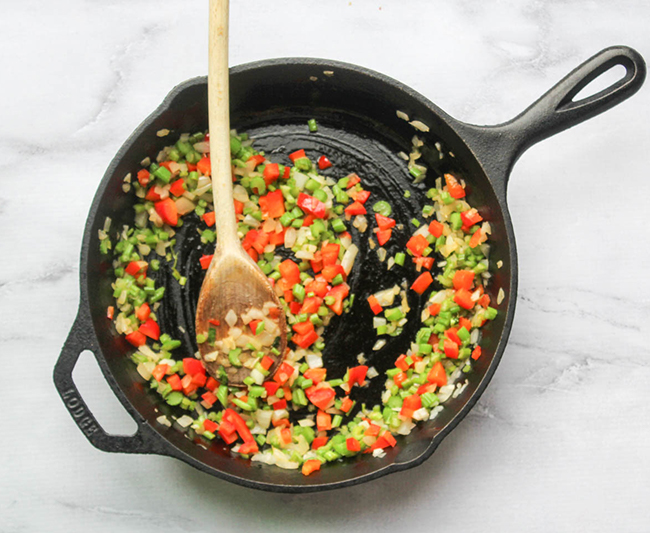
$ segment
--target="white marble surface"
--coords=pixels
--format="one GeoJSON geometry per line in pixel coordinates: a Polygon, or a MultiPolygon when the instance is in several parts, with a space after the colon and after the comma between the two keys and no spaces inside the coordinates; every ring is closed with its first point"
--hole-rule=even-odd
{"type": "MultiPolygon", "coordinates": [[[[511,340],[493,381],[475,409],[422,467],[356,487],[317,495],[275,495],[248,490],[211,478],[175,460],[153,456],[110,455],[95,450],[74,425],[51,384],[51,371],[77,310],[79,250],[85,219],[100,177],[119,145],[177,82],[206,72],[206,1],[3,1],[0,27],[3,81],[0,85],[0,227],[0,348],[4,372],[0,388],[5,407],[0,434],[0,532],[83,531],[321,531],[338,529],[350,531],[650,531],[650,351],[648,344],[650,301],[648,228],[650,119],[650,90],[647,86],[620,107],[532,148],[514,168],[508,198],[520,248],[520,289],[511,340]]],[[[455,117],[474,123],[496,123],[514,116],[580,62],[607,45],[628,43],[650,58],[650,4],[639,0],[376,1],[232,0],[231,64],[279,56],[312,56],[338,59],[379,70],[415,88],[455,117]]],[[[83,359],[75,374],[83,394],[107,430],[117,433],[134,428],[91,362],[83,359]]]]}

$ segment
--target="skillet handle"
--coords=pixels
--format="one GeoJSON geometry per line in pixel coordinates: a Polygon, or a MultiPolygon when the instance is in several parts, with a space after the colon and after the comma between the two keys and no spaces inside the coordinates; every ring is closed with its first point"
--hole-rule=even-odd
{"type": "Polygon", "coordinates": [[[135,434],[130,436],[117,436],[106,433],[97,421],[82,398],[72,378],[72,373],[81,353],[86,350],[96,351],[97,347],[93,336],[93,328],[90,318],[83,311],[83,305],[70,331],[54,369],[53,379],[56,387],[65,405],[76,424],[92,445],[101,450],[109,452],[134,453],[161,453],[157,444],[156,434],[154,430],[147,426],[144,420],[136,420],[138,428],[135,434]]]}
{"type": "Polygon", "coordinates": [[[530,146],[554,134],[574,126],[611,108],[633,95],[643,84],[646,74],[645,62],[639,53],[631,48],[623,46],[615,46],[604,49],[575,69],[517,117],[503,125],[514,129],[518,134],[519,141],[515,146],[515,160],[530,146]],[[626,72],[623,77],[606,88],[592,95],[577,101],[572,100],[585,86],[616,65],[624,66],[626,72]]]}
{"type": "Polygon", "coordinates": [[[638,91],[646,78],[646,65],[641,55],[633,49],[625,46],[613,46],[603,50],[586,61],[570,73],[519,115],[510,121],[494,126],[481,126],[461,124],[462,134],[469,140],[494,181],[498,192],[504,199],[507,182],[511,169],[520,156],[534,144],[548,137],[578,124],[603,112],[624,101],[638,91]],[[622,78],[597,93],[577,101],[572,100],[585,86],[616,65],[624,66],[626,73],[622,78]]]}

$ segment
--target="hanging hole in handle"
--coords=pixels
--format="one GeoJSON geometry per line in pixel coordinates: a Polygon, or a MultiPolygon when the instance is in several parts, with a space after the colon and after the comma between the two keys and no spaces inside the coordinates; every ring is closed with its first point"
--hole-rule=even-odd
{"type": "Polygon", "coordinates": [[[94,354],[89,350],[85,350],[80,355],[72,374],[72,378],[86,404],[104,430],[108,433],[114,435],[134,435],[138,429],[137,424],[124,408],[108,385],[100,369],[94,354]]]}
{"type": "Polygon", "coordinates": [[[583,100],[587,99],[607,89],[625,78],[628,70],[621,64],[615,64],[591,81],[585,86],[580,89],[580,91],[571,98],[570,102],[578,104],[583,100]]]}

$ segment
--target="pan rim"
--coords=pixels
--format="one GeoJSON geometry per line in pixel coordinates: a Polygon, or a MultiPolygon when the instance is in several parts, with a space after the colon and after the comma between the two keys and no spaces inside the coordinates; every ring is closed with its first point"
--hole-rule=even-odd
{"type": "MultiPolygon", "coordinates": [[[[498,193],[497,200],[502,213],[511,266],[510,281],[507,293],[508,305],[505,311],[505,320],[491,361],[475,390],[451,419],[431,440],[425,450],[419,455],[405,462],[386,465],[371,472],[336,482],[305,485],[298,484],[292,485],[254,481],[219,470],[180,449],[139,413],[113,375],[104,352],[100,346],[94,320],[89,320],[97,349],[96,357],[100,367],[111,388],[120,401],[139,424],[146,424],[160,440],[162,454],[175,457],[200,470],[220,478],[246,487],[276,492],[300,493],[335,489],[362,483],[395,472],[409,469],[419,465],[429,458],[444,439],[468,414],[484,392],[499,365],[507,344],[514,317],[517,289],[517,256],[512,225],[507,206],[498,193]]],[[[195,86],[207,83],[207,76],[198,76],[187,80],[175,86],[152,113],[146,117],[120,147],[109,164],[97,188],[86,223],[83,239],[80,262],[80,312],[92,317],[88,296],[92,293],[87,276],[93,233],[99,208],[118,165],[126,153],[140,138],[150,124],[171,107],[179,94],[195,86]]],[[[463,125],[415,90],[388,76],[361,66],[334,60],[304,57],[288,57],[255,61],[232,67],[231,76],[262,69],[290,65],[295,66],[340,69],[344,69],[373,78],[379,82],[391,85],[422,104],[434,113],[454,131],[473,155],[493,188],[492,178],[471,146],[458,131],[463,125]]]]}

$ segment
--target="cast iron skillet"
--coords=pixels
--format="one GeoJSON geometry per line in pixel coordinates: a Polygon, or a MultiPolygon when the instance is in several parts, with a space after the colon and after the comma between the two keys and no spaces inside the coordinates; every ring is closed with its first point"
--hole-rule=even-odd
{"type": "MultiPolygon", "coordinates": [[[[288,162],[287,153],[304,147],[312,159],[325,152],[335,164],[331,174],[338,177],[356,170],[376,198],[389,198],[400,222],[406,224],[421,208],[427,183],[415,186],[397,152],[410,150],[412,136],[417,133],[425,142],[424,160],[431,178],[449,169],[465,177],[469,200],[492,225],[491,263],[504,262],[494,273],[488,292],[494,298],[501,287],[506,292],[498,317],[484,328],[482,342],[484,356],[479,359],[463,393],[448,402],[440,416],[417,427],[383,458],[365,456],[331,465],[308,477],[274,467],[262,466],[231,456],[226,448],[160,425],[155,420],[160,412],[171,413],[147,388],[127,356],[130,346],[114,331],[106,317],[106,307],[112,303],[110,262],[100,256],[97,232],[109,215],[115,228],[132,221],[132,197],[122,193],[122,178],[137,169],[144,154],[153,156],[177,134],[207,129],[206,78],[191,79],[175,88],[153,114],[145,120],[119,150],[99,186],[88,217],[81,254],[79,312],[54,370],[55,385],[77,425],[95,447],[109,452],[152,453],[175,457],[205,472],[248,487],[281,492],[308,492],[352,485],[421,464],[476,403],[494,373],[504,351],[514,315],[517,285],[517,260],[513,230],[506,203],[506,187],[511,168],[520,155],[534,143],[592,117],[625,100],[641,87],[646,73],[644,61],[636,51],[626,47],[611,47],[590,58],[511,122],[489,127],[470,125],[455,120],[415,91],[385,76],[354,65],[319,59],[279,59],[258,62],[231,68],[231,125],[255,137],[256,147],[270,153],[273,161],[288,162]],[[85,404],[72,379],[73,369],[82,351],[92,350],[108,383],[139,427],[133,436],[112,436],[103,430],[85,404]],[[625,66],[626,74],[618,81],[594,95],[576,102],[572,100],[584,86],[615,65],[625,66]],[[430,126],[429,133],[419,133],[395,114],[398,109],[430,126]],[[306,119],[315,117],[320,126],[318,133],[307,132],[306,119]],[[165,127],[173,131],[169,138],[158,138],[155,133],[165,127]],[[412,190],[411,199],[404,199],[403,189],[412,190]],[[443,155],[434,147],[440,141],[443,155]]],[[[421,301],[415,297],[407,331],[376,354],[371,349],[375,339],[366,305],[354,305],[352,312],[331,324],[327,339],[332,339],[324,356],[332,378],[340,377],[362,351],[379,371],[386,370],[407,347],[417,327],[421,301]]],[[[201,272],[193,268],[202,252],[191,217],[179,235],[180,263],[191,278],[188,287],[182,292],[163,267],[159,281],[169,287],[160,318],[164,330],[182,339],[189,354],[197,348],[193,340],[176,329],[179,324],[192,333],[195,301],[201,282],[201,272]]],[[[374,291],[401,281],[404,271],[397,268],[387,271],[364,242],[351,279],[359,302],[374,291]]],[[[383,383],[378,377],[370,388],[355,390],[353,398],[375,404],[383,383]]],[[[404,247],[408,231],[396,232],[389,247],[389,256],[404,247]]],[[[406,265],[412,280],[415,271],[406,265]]]]}

